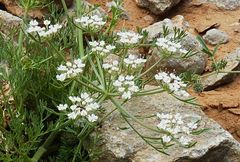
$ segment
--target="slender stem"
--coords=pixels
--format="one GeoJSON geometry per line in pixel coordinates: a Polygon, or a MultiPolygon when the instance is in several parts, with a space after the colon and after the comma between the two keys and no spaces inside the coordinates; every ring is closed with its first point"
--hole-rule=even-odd
{"type": "Polygon", "coordinates": [[[148,73],[149,72],[163,60],[161,59],[160,59],[149,68],[141,74],[134,79],[136,80],[142,77],[148,73]]]}
{"type": "Polygon", "coordinates": [[[57,131],[53,131],[48,137],[47,139],[42,146],[39,147],[37,151],[34,155],[31,160],[34,162],[38,162],[39,160],[42,156],[47,150],[47,147],[51,146],[50,145],[56,137],[57,136],[59,132],[57,131]]]}
{"type": "Polygon", "coordinates": [[[64,11],[68,16],[68,10],[67,6],[65,2],[65,0],[61,0],[61,2],[63,6],[64,11]]]}
{"type": "MultiPolygon", "coordinates": [[[[78,48],[78,49],[80,56],[80,58],[84,57],[84,53],[83,38],[83,33],[81,29],[79,28],[77,28],[77,32],[78,30],[77,34],[78,48]]],[[[82,5],[82,0],[76,0],[77,8],[77,17],[80,17],[82,13],[82,7],[83,3],[82,5]]]]}
{"type": "Polygon", "coordinates": [[[43,154],[47,152],[48,149],[47,149],[51,144],[57,136],[59,134],[59,130],[70,123],[71,123],[71,120],[68,120],[68,121],[64,123],[53,131],[51,133],[43,144],[40,146],[31,159],[32,161],[33,162],[38,162],[43,155],[43,154]]]}
{"type": "Polygon", "coordinates": [[[25,26],[25,23],[27,16],[29,8],[28,6],[25,8],[24,15],[22,22],[20,31],[18,39],[18,46],[17,53],[17,57],[19,57],[21,52],[22,52],[23,44],[23,33],[24,35],[23,30],[25,26]]]}
{"type": "Polygon", "coordinates": [[[135,121],[135,122],[148,129],[155,132],[162,133],[169,135],[171,135],[171,133],[162,129],[159,129],[153,128],[143,123],[138,119],[127,111],[127,110],[123,108],[121,104],[112,97],[110,97],[111,102],[116,106],[121,113],[123,115],[127,116],[135,121]]]}
{"type": "Polygon", "coordinates": [[[240,71],[219,71],[219,73],[225,73],[238,74],[240,73],[240,71]]]}
{"type": "Polygon", "coordinates": [[[151,95],[164,92],[166,91],[162,89],[158,90],[149,92],[140,92],[133,95],[134,96],[142,96],[151,95]]]}

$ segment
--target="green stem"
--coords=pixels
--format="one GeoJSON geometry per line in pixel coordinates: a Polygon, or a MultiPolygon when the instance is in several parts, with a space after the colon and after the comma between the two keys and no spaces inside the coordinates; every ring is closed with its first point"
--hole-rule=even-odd
{"type": "Polygon", "coordinates": [[[63,6],[64,11],[66,14],[67,16],[68,14],[68,10],[67,6],[65,2],[65,0],[61,0],[61,2],[63,6]]]}
{"type": "Polygon", "coordinates": [[[20,31],[18,39],[18,46],[17,53],[17,57],[19,57],[22,51],[23,45],[23,36],[24,32],[23,31],[25,26],[25,22],[27,17],[28,11],[29,10],[28,6],[27,6],[24,12],[24,16],[22,22],[20,31]]]}
{"type": "Polygon", "coordinates": [[[47,152],[48,148],[52,143],[55,139],[59,133],[59,130],[70,123],[72,121],[70,120],[69,120],[57,128],[52,132],[51,133],[43,144],[40,146],[31,159],[32,161],[33,162],[38,162],[40,160],[43,155],[43,154],[47,152]]]}
{"type": "MultiPolygon", "coordinates": [[[[79,28],[77,28],[77,32],[78,30],[77,34],[78,48],[78,49],[80,56],[80,58],[84,57],[84,53],[83,38],[83,33],[81,29],[79,28]]],[[[77,17],[80,17],[82,13],[82,0],[76,0],[77,8],[77,17]]]]}
{"type": "Polygon", "coordinates": [[[52,132],[50,135],[49,135],[47,139],[42,146],[39,147],[37,151],[34,155],[31,160],[34,162],[38,162],[39,160],[47,150],[47,149],[56,137],[57,136],[59,132],[57,131],[52,132]]]}
{"type": "Polygon", "coordinates": [[[141,122],[141,121],[131,114],[126,110],[123,108],[121,104],[112,97],[110,97],[111,102],[117,107],[121,114],[126,116],[132,119],[137,123],[146,128],[152,131],[165,134],[170,135],[171,135],[171,133],[162,129],[159,129],[153,128],[141,122]]]}
{"type": "Polygon", "coordinates": [[[152,70],[152,69],[160,63],[163,59],[160,59],[149,68],[140,75],[135,78],[135,80],[136,80],[142,77],[152,70]]]}

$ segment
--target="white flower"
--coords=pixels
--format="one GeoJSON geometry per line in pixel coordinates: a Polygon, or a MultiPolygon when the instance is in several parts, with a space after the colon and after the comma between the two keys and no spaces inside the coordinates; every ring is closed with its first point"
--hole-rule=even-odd
{"type": "Polygon", "coordinates": [[[71,119],[76,119],[77,115],[75,112],[70,112],[72,113],[67,114],[68,118],[71,119]]]}
{"type": "Polygon", "coordinates": [[[31,20],[29,24],[29,26],[27,30],[27,33],[33,33],[37,34],[41,37],[48,37],[53,34],[58,32],[62,27],[63,26],[59,24],[49,25],[52,23],[48,20],[45,20],[44,23],[45,27],[40,27],[37,21],[35,20],[31,20]]]}
{"type": "Polygon", "coordinates": [[[96,114],[90,114],[92,115],[88,115],[87,118],[89,122],[94,122],[98,120],[98,116],[94,115],[96,114]]]}
{"type": "Polygon", "coordinates": [[[105,41],[99,41],[101,42],[93,41],[91,42],[89,42],[89,44],[91,47],[92,52],[96,52],[98,54],[102,56],[104,56],[111,53],[113,49],[114,50],[116,48],[115,46],[106,44],[105,41]]]}
{"type": "Polygon", "coordinates": [[[104,18],[97,16],[99,15],[94,15],[92,16],[83,16],[80,18],[75,19],[75,22],[78,23],[79,23],[79,25],[83,28],[87,30],[96,31],[100,30],[106,23],[103,19],[104,18]]]}
{"type": "Polygon", "coordinates": [[[59,111],[66,110],[68,106],[67,104],[61,104],[57,106],[57,107],[59,111]]]}
{"type": "Polygon", "coordinates": [[[81,59],[76,59],[78,60],[74,60],[72,64],[71,62],[66,62],[66,64],[65,65],[61,65],[56,69],[62,74],[60,74],[56,76],[57,80],[62,81],[67,80],[65,79],[74,77],[83,72],[83,67],[84,69],[85,65],[82,61],[81,59]]]}
{"type": "Polygon", "coordinates": [[[170,51],[168,52],[177,53],[175,52],[186,54],[188,51],[182,48],[181,44],[179,43],[177,43],[173,41],[168,38],[158,38],[156,44],[159,47],[163,50],[170,51]]]}
{"type": "Polygon", "coordinates": [[[131,54],[126,58],[124,59],[124,63],[132,68],[136,68],[146,62],[146,59],[139,58],[138,59],[136,55],[131,54]]]}
{"type": "Polygon", "coordinates": [[[162,138],[163,142],[165,143],[169,143],[170,142],[172,138],[170,136],[164,135],[162,138]]]}
{"type": "MultiPolygon", "coordinates": [[[[69,119],[73,119],[73,120],[78,118],[81,117],[85,118],[91,122],[93,122],[97,120],[99,118],[94,114],[92,113],[96,112],[98,108],[99,110],[100,105],[96,102],[94,100],[88,93],[84,92],[85,93],[81,93],[80,96],[69,96],[69,99],[72,103],[69,108],[68,111],[67,115],[69,119]]],[[[66,110],[68,106],[67,104],[60,104],[60,105],[56,107],[60,110],[66,110]]],[[[71,66],[70,62],[68,65],[69,66],[71,66]]]]}
{"type": "Polygon", "coordinates": [[[119,32],[118,31],[117,36],[119,36],[119,42],[123,44],[130,45],[137,44],[142,37],[143,39],[143,36],[139,34],[132,31],[129,31],[125,32],[119,32]]]}
{"type": "Polygon", "coordinates": [[[48,20],[44,20],[44,22],[43,22],[46,27],[47,25],[47,27],[52,23],[48,20]]]}
{"type": "Polygon", "coordinates": [[[121,95],[123,99],[130,99],[132,96],[132,94],[139,91],[139,87],[135,85],[134,81],[132,80],[134,80],[134,76],[130,75],[125,76],[121,75],[120,75],[117,80],[114,81],[113,84],[122,95],[121,95]]]}
{"type": "Polygon", "coordinates": [[[38,26],[39,23],[35,20],[31,20],[29,24],[29,25],[35,27],[33,26],[38,26]]]}
{"type": "Polygon", "coordinates": [[[184,90],[187,86],[188,85],[181,81],[181,78],[180,78],[174,74],[172,73],[169,74],[165,72],[161,72],[155,75],[155,79],[162,82],[162,84],[167,85],[170,91],[174,93],[175,95],[183,97],[186,97],[191,96],[184,90]]]}
{"type": "Polygon", "coordinates": [[[179,140],[179,142],[183,145],[189,145],[192,141],[192,139],[186,136],[181,136],[179,140]]]}
{"type": "Polygon", "coordinates": [[[118,68],[119,62],[116,60],[115,60],[111,63],[104,63],[103,65],[103,69],[107,70],[109,74],[110,73],[111,75],[111,73],[119,71],[119,66],[118,68]]]}

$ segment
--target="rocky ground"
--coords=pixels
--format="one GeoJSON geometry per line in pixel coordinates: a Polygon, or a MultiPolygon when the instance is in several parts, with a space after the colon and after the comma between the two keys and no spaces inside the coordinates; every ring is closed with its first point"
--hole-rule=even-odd
{"type": "MultiPolygon", "coordinates": [[[[194,35],[202,35],[209,43],[209,48],[214,48],[210,44],[214,44],[221,39],[224,44],[221,45],[216,55],[216,59],[221,59],[231,56],[232,61],[228,67],[231,70],[239,70],[240,64],[234,58],[240,58],[240,50],[235,50],[240,47],[240,0],[183,0],[179,2],[172,0],[166,0],[168,4],[159,5],[163,8],[154,8],[155,3],[162,3],[163,1],[160,2],[151,0],[124,0],[125,16],[118,25],[118,29],[125,28],[135,30],[137,26],[143,28],[147,27],[166,18],[173,19],[177,15],[182,15],[185,19],[177,20],[179,26],[186,27],[188,32],[194,35]],[[217,30],[210,31],[212,29],[219,29],[221,34],[217,30]],[[140,6],[136,6],[138,2],[140,6]],[[214,34],[217,32],[217,36],[214,34]]],[[[190,93],[195,96],[201,105],[203,110],[208,117],[213,119],[221,125],[224,129],[228,131],[240,142],[240,76],[230,76],[230,78],[225,74],[222,76],[217,76],[214,78],[223,78],[229,82],[225,84],[221,81],[213,84],[213,86],[206,88],[208,90],[201,93],[196,93],[189,89],[190,93]]],[[[214,140],[214,136],[211,136],[211,133],[207,135],[203,138],[204,148],[197,148],[200,150],[208,149],[200,159],[202,161],[207,153],[207,157],[215,157],[215,154],[222,155],[226,152],[218,153],[224,148],[228,148],[232,141],[232,139],[222,130],[209,120],[210,125],[214,126],[215,135],[219,137],[219,141],[214,140]],[[215,143],[211,146],[209,146],[205,143],[209,136],[215,143]],[[212,146],[216,146],[216,150],[212,150],[212,146]],[[219,131],[223,133],[218,133],[219,131]]],[[[106,4],[109,0],[89,0],[87,1],[93,4],[100,4],[102,8],[106,10],[106,4]]],[[[106,130],[103,130],[106,135],[109,134],[109,138],[115,136],[114,134],[119,130],[111,130],[111,126],[107,126],[106,130]]],[[[211,72],[210,61],[206,61],[207,66],[202,70],[204,71],[202,75],[206,75],[211,72]]],[[[18,15],[12,7],[6,6],[2,8],[8,9],[11,14],[18,15]]],[[[190,158],[197,158],[194,156],[197,150],[189,151],[190,158]]],[[[134,160],[139,161],[137,154],[141,154],[141,151],[138,151],[134,160]]],[[[114,154],[114,149],[110,148],[111,154],[114,154]]],[[[123,147],[123,150],[127,148],[120,141],[123,147]]],[[[127,138],[131,137],[135,139],[135,135],[129,137],[127,133],[127,138]]],[[[239,155],[234,162],[238,162],[239,155]]],[[[121,144],[118,143],[113,145],[119,146],[121,144]]],[[[229,154],[233,153],[228,151],[224,149],[229,154]]],[[[218,159],[223,159],[219,155],[218,159]]],[[[229,162],[226,158],[224,161],[229,162]]],[[[123,138],[123,143],[126,141],[123,138]]],[[[211,161],[215,162],[213,158],[211,161]]],[[[4,0],[0,1],[1,2],[5,2],[4,0]]],[[[133,152],[136,150],[130,150],[133,152]]]]}
{"type": "MultiPolygon", "coordinates": [[[[215,26],[222,31],[226,32],[229,37],[228,43],[221,45],[218,52],[216,56],[217,59],[221,59],[228,55],[232,52],[238,47],[240,47],[240,16],[240,7],[233,10],[229,10],[222,8],[220,3],[220,8],[213,3],[205,3],[201,1],[184,1],[177,5],[166,13],[159,15],[152,14],[148,9],[139,8],[133,0],[125,0],[124,7],[128,15],[129,19],[127,20],[122,20],[119,25],[119,28],[125,27],[123,28],[135,29],[136,26],[142,27],[146,27],[165,18],[171,18],[177,15],[182,15],[191,27],[190,32],[195,34],[199,34],[203,35],[209,28],[215,26]]],[[[203,92],[199,94],[193,93],[194,97],[195,95],[199,101],[203,106],[203,110],[208,116],[216,121],[227,130],[232,133],[235,138],[240,141],[240,76],[239,76],[233,80],[235,81],[225,85],[222,85],[214,90],[208,91],[203,92]]],[[[100,2],[97,0],[89,0],[90,3],[100,3],[104,7],[107,1],[108,0],[103,0],[100,2]]],[[[206,67],[205,72],[208,72],[208,67],[206,67]]]]}

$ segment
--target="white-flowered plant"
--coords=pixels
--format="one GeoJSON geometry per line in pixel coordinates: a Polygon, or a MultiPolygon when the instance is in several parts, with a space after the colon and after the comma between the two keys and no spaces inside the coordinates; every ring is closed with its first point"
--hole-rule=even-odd
{"type": "Polygon", "coordinates": [[[183,116],[183,114],[177,113],[176,114],[170,113],[157,113],[157,116],[160,121],[157,126],[160,129],[165,130],[171,133],[172,136],[164,135],[162,138],[163,142],[165,143],[169,143],[173,138],[178,139],[181,144],[184,145],[189,145],[189,144],[194,141],[190,138],[190,133],[197,129],[198,129],[199,125],[197,120],[187,120],[186,117],[183,116]]]}
{"type": "Polygon", "coordinates": [[[156,44],[158,47],[165,51],[167,51],[171,53],[177,53],[184,54],[188,53],[188,51],[182,47],[181,43],[179,42],[174,42],[174,41],[167,38],[158,38],[156,44]]]}
{"type": "Polygon", "coordinates": [[[70,100],[72,104],[69,106],[66,104],[61,104],[57,106],[58,110],[61,111],[66,111],[69,119],[79,119],[84,118],[88,120],[90,122],[95,122],[98,120],[98,116],[96,116],[96,112],[100,107],[100,105],[96,102],[94,100],[88,93],[81,93],[81,95],[79,96],[70,96],[69,99],[70,100]]]}
{"type": "Polygon", "coordinates": [[[119,61],[115,60],[110,63],[104,63],[103,65],[103,69],[104,69],[109,73],[111,74],[115,72],[118,72],[120,68],[119,67],[119,61]]]}
{"type": "Polygon", "coordinates": [[[133,45],[139,43],[139,42],[143,37],[143,36],[139,34],[132,31],[120,31],[122,32],[118,32],[117,35],[119,38],[118,42],[121,44],[128,45],[126,46],[133,45]]]}
{"type": "Polygon", "coordinates": [[[156,80],[161,82],[163,85],[164,86],[168,88],[171,93],[172,91],[175,95],[183,97],[188,97],[190,96],[188,92],[185,89],[187,88],[187,84],[186,84],[182,81],[180,77],[177,76],[173,73],[159,72],[161,73],[156,74],[155,77],[156,80]]]}
{"type": "MultiPolygon", "coordinates": [[[[0,97],[5,102],[0,102],[5,110],[0,114],[0,118],[5,119],[10,115],[11,124],[7,131],[3,126],[0,132],[0,157],[7,161],[25,160],[32,161],[50,160],[47,151],[51,152],[52,161],[57,161],[59,157],[63,157],[62,161],[81,161],[87,159],[94,161],[98,155],[99,150],[95,152],[98,142],[98,130],[106,120],[111,124],[109,117],[113,112],[118,111],[120,116],[127,122],[131,130],[135,131],[143,140],[159,152],[166,153],[165,149],[175,144],[185,147],[191,147],[194,142],[192,137],[193,131],[198,133],[200,122],[193,120],[188,120],[180,114],[169,114],[160,112],[157,114],[159,123],[154,125],[155,113],[143,110],[138,110],[147,114],[134,113],[125,108],[125,103],[136,97],[157,94],[163,92],[167,92],[180,101],[195,104],[193,100],[186,91],[191,82],[181,74],[181,78],[172,73],[164,72],[157,73],[160,69],[155,70],[158,64],[148,67],[149,52],[158,45],[159,53],[165,53],[168,58],[179,55],[179,59],[184,57],[180,53],[187,54],[186,50],[182,47],[180,39],[185,35],[181,30],[175,30],[171,36],[166,36],[167,30],[159,35],[164,37],[149,41],[147,33],[143,31],[135,32],[130,30],[117,32],[116,26],[123,12],[123,0],[115,0],[109,5],[112,15],[104,17],[94,15],[95,6],[91,8],[83,5],[82,0],[76,0],[77,11],[71,15],[66,9],[66,4],[63,8],[66,12],[63,17],[54,12],[54,17],[65,22],[54,24],[47,19],[40,23],[35,20],[31,20],[26,31],[20,30],[19,39],[17,46],[7,44],[0,36],[1,42],[0,47],[3,51],[1,56],[9,63],[12,71],[0,72],[0,81],[5,80],[10,84],[14,105],[10,107],[9,96],[0,97]],[[148,84],[155,80],[160,84],[151,89],[145,88],[148,84]],[[1,132],[4,134],[5,139],[1,141],[1,132]],[[59,141],[59,147],[55,147],[55,141],[59,141]],[[114,106],[107,107],[105,103],[110,103],[114,106]],[[22,142],[30,144],[25,146],[22,142]],[[142,53],[142,56],[134,53],[142,53]],[[148,130],[152,132],[147,135],[148,130]],[[72,20],[72,16],[77,18],[72,20]],[[17,116],[15,112],[20,112],[17,116]],[[20,123],[25,123],[23,127],[20,123]],[[154,137],[149,137],[151,133],[154,137]],[[15,137],[20,137],[16,141],[15,137]],[[14,159],[11,158],[13,152],[14,159]],[[137,130],[138,126],[142,128],[137,130]],[[53,148],[58,150],[49,150],[53,148]],[[46,39],[53,35],[50,39],[46,39]],[[152,121],[147,123],[144,121],[152,121]]],[[[34,3],[21,0],[21,5],[25,7],[34,3]]],[[[28,22],[27,11],[23,21],[28,22]]],[[[22,23],[21,29],[25,29],[26,25],[22,23]]],[[[26,11],[32,9],[27,7],[26,11]]],[[[58,22],[55,18],[54,22],[58,22]]]]}
{"type": "Polygon", "coordinates": [[[111,53],[116,47],[112,45],[108,44],[105,43],[105,41],[101,41],[97,42],[98,41],[91,41],[93,42],[89,42],[90,48],[91,46],[91,51],[96,53],[102,56],[105,56],[111,53]]]}
{"type": "Polygon", "coordinates": [[[57,69],[60,74],[59,74],[56,76],[57,80],[62,81],[63,81],[69,78],[72,78],[83,72],[83,67],[84,69],[85,65],[82,61],[81,59],[77,59],[77,60],[72,61],[74,62],[69,62],[69,61],[64,65],[60,65],[57,69]]]}
{"type": "Polygon", "coordinates": [[[31,20],[29,24],[29,26],[27,30],[27,33],[36,34],[37,34],[41,37],[48,37],[58,32],[62,27],[62,25],[57,23],[58,24],[50,24],[52,23],[48,20],[44,20],[44,22],[43,22],[45,26],[43,27],[42,28],[36,20],[31,20]]]}
{"type": "Polygon", "coordinates": [[[90,16],[83,16],[79,18],[75,19],[75,21],[78,25],[79,24],[80,27],[88,31],[96,32],[97,31],[101,30],[102,28],[106,23],[103,18],[97,15],[94,15],[90,16]]]}
{"type": "Polygon", "coordinates": [[[117,80],[114,81],[113,84],[116,88],[119,93],[121,93],[121,97],[124,99],[130,99],[134,93],[138,92],[139,91],[139,87],[134,83],[134,76],[130,75],[125,76],[121,75],[120,75],[117,80]]]}
{"type": "Polygon", "coordinates": [[[128,57],[124,59],[124,63],[129,67],[134,68],[136,68],[143,65],[146,61],[146,59],[140,58],[139,59],[137,55],[129,54],[129,56],[128,57]]]}

